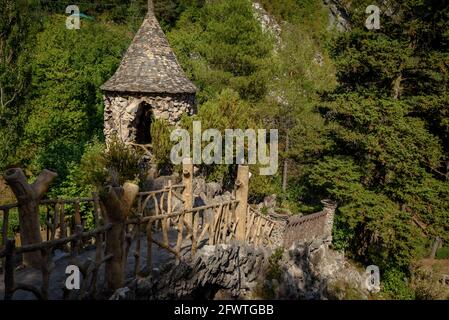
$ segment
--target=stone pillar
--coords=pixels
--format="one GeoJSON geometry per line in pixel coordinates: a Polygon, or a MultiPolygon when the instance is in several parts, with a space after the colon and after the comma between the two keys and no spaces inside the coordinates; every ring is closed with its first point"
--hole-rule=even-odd
{"type": "Polygon", "coordinates": [[[324,234],[331,243],[332,241],[332,235],[333,225],[334,221],[335,211],[337,207],[337,203],[331,200],[327,199],[321,201],[321,202],[324,206],[323,211],[326,212],[326,216],[324,228],[324,234]]]}
{"type": "Polygon", "coordinates": [[[249,179],[249,166],[238,165],[238,170],[237,179],[235,183],[237,188],[236,191],[236,200],[239,201],[236,208],[236,217],[238,221],[236,232],[236,240],[242,243],[245,241],[246,227],[246,223],[248,208],[248,201],[249,179]]]}

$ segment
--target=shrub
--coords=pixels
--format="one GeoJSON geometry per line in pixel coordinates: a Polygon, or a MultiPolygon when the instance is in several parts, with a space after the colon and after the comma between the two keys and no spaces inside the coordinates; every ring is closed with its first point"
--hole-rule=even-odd
{"type": "Polygon", "coordinates": [[[170,158],[170,154],[173,144],[170,140],[170,136],[173,126],[170,126],[165,120],[161,119],[154,119],[154,120],[151,126],[151,136],[156,138],[152,140],[152,149],[153,161],[156,163],[158,170],[165,174],[171,172],[173,168],[170,158]]]}
{"type": "Polygon", "coordinates": [[[412,275],[411,282],[411,286],[415,293],[415,298],[418,300],[443,300],[449,298],[449,290],[444,284],[440,282],[441,278],[441,275],[431,270],[427,270],[422,268],[414,271],[412,275]]]}
{"type": "Polygon", "coordinates": [[[343,300],[359,300],[364,299],[360,291],[350,283],[346,282],[341,279],[337,281],[329,283],[327,289],[327,293],[330,299],[343,300]]]}
{"type": "Polygon", "coordinates": [[[382,289],[382,293],[386,294],[388,299],[407,300],[412,300],[416,297],[411,287],[409,286],[406,274],[400,270],[394,269],[390,269],[383,274],[383,279],[381,278],[382,289]]]}
{"type": "Polygon", "coordinates": [[[282,270],[280,264],[283,254],[283,248],[277,248],[269,258],[268,263],[269,261],[269,265],[265,273],[265,281],[258,284],[255,290],[255,294],[259,297],[263,299],[274,299],[276,295],[276,288],[274,282],[280,282],[282,275],[282,270]]]}
{"type": "Polygon", "coordinates": [[[143,154],[140,150],[135,150],[116,138],[114,138],[111,142],[106,150],[102,154],[107,172],[107,178],[106,182],[116,185],[122,185],[127,181],[136,181],[140,172],[141,162],[143,154]]]}
{"type": "Polygon", "coordinates": [[[449,259],[449,247],[444,247],[439,249],[438,249],[436,253],[436,258],[439,259],[449,259]]]}
{"type": "Polygon", "coordinates": [[[280,280],[282,275],[282,271],[280,267],[280,262],[282,258],[283,254],[283,248],[277,248],[271,256],[270,255],[269,262],[269,267],[267,273],[267,279],[270,280],[277,279],[275,280],[280,280]]]}
{"type": "Polygon", "coordinates": [[[87,144],[79,166],[73,170],[73,174],[79,182],[80,186],[88,187],[98,189],[107,184],[122,185],[127,181],[136,181],[137,177],[140,172],[140,167],[142,154],[115,138],[111,142],[107,150],[105,145],[95,138],[91,143],[87,144]]]}

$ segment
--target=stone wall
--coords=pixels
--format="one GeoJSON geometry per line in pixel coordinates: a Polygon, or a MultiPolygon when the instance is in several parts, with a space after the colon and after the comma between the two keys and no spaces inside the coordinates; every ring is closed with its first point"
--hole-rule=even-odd
{"type": "Polygon", "coordinates": [[[317,237],[323,235],[325,226],[326,215],[325,211],[316,213],[300,217],[294,217],[290,218],[288,223],[286,227],[284,239],[284,247],[289,248],[295,241],[300,240],[312,240],[317,237]]]}
{"type": "Polygon", "coordinates": [[[143,106],[149,107],[153,114],[154,118],[167,120],[169,124],[174,125],[178,124],[183,114],[191,115],[196,113],[195,98],[195,94],[164,94],[152,95],[107,93],[104,97],[105,110],[104,111],[104,132],[107,143],[115,135],[126,143],[136,143],[137,130],[139,123],[142,119],[142,113],[145,111],[143,106]]]}
{"type": "Polygon", "coordinates": [[[302,240],[309,241],[318,238],[328,238],[331,243],[332,239],[332,233],[335,211],[337,207],[335,203],[329,200],[323,200],[324,208],[322,211],[309,215],[298,217],[290,217],[285,229],[284,236],[284,247],[289,248],[295,241],[302,240]]]}

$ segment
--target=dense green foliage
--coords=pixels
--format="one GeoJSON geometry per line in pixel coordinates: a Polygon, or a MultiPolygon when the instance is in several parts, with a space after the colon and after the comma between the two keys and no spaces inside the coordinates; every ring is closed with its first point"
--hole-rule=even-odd
{"type": "MultiPolygon", "coordinates": [[[[7,111],[11,110],[9,114],[5,112],[5,121],[10,120],[4,130],[14,128],[17,133],[15,137],[12,130],[1,137],[14,143],[2,143],[3,152],[0,167],[15,164],[26,167],[33,172],[46,168],[57,171],[61,180],[67,175],[69,166],[81,158],[84,146],[94,135],[101,133],[103,115],[102,96],[99,87],[115,70],[125,49],[130,40],[130,34],[127,27],[87,21],[82,20],[81,30],[68,30],[65,26],[65,17],[55,14],[38,19],[26,21],[26,27],[22,26],[20,18],[11,30],[26,28],[15,32],[25,33],[34,26],[29,35],[31,39],[28,48],[26,38],[22,40],[25,48],[21,52],[25,61],[19,55],[17,66],[9,72],[2,73],[2,77],[16,75],[15,87],[27,89],[18,93],[18,97],[7,111]],[[27,75],[28,81],[21,79],[27,75]]],[[[13,32],[5,40],[22,43],[13,32]]],[[[32,12],[33,6],[24,1],[22,10],[32,12]]],[[[9,63],[1,65],[10,67],[9,63]]],[[[9,88],[5,88],[5,94],[9,88]]]]}
{"type": "Polygon", "coordinates": [[[34,14],[35,4],[24,0],[15,1],[9,0],[1,0],[0,5],[2,12],[0,15],[0,127],[0,168],[2,168],[8,163],[14,163],[13,157],[15,150],[19,143],[21,132],[26,121],[27,108],[25,105],[25,96],[31,81],[31,67],[29,63],[32,50],[32,46],[37,27],[33,22],[36,17],[34,14]]]}
{"type": "Polygon", "coordinates": [[[28,164],[35,171],[45,168],[53,169],[59,173],[62,177],[66,176],[68,162],[78,161],[83,151],[83,145],[102,129],[102,94],[98,88],[113,71],[119,62],[121,54],[129,39],[126,33],[126,29],[107,27],[103,25],[89,22],[84,23],[80,30],[69,30],[64,27],[65,18],[55,15],[44,22],[43,31],[38,34],[35,48],[36,52],[31,58],[32,74],[33,79],[30,89],[32,93],[28,102],[30,106],[30,111],[20,146],[17,150],[17,155],[21,162],[28,164]]]}
{"type": "Polygon", "coordinates": [[[197,96],[198,102],[202,103],[213,97],[227,87],[236,90],[244,99],[258,100],[262,98],[266,91],[267,76],[265,72],[272,47],[271,40],[264,35],[258,22],[254,19],[250,1],[234,0],[218,0],[205,3],[201,8],[193,7],[183,13],[177,24],[177,28],[168,34],[169,39],[176,52],[178,57],[186,72],[195,82],[200,90],[197,96]]]}
{"type": "Polygon", "coordinates": [[[350,32],[342,34],[332,43],[331,52],[337,68],[338,86],[335,90],[324,95],[318,109],[328,123],[328,136],[332,145],[309,170],[308,177],[309,191],[316,196],[330,196],[340,202],[338,222],[341,245],[351,250],[358,258],[367,262],[374,262],[385,269],[391,266],[407,266],[412,258],[418,256],[422,249],[424,235],[412,222],[413,215],[428,225],[427,232],[432,235],[446,236],[449,225],[449,186],[447,182],[447,131],[442,124],[444,116],[440,112],[447,109],[447,71],[448,61],[447,34],[435,31],[430,38],[426,30],[446,30],[448,9],[430,1],[425,5],[420,1],[409,1],[395,7],[396,12],[393,16],[382,15],[382,28],[376,32],[364,29],[364,15],[360,14],[360,8],[364,8],[364,1],[351,5],[354,29],[350,32]]]}

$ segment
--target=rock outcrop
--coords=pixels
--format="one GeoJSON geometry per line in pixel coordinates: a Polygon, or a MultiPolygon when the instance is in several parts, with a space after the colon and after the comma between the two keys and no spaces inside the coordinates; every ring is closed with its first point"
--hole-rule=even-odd
{"type": "Polygon", "coordinates": [[[275,40],[278,48],[281,43],[281,37],[282,29],[274,17],[267,12],[260,3],[254,1],[252,5],[253,7],[253,12],[255,17],[260,24],[263,32],[267,32],[271,33],[275,40]]]}
{"type": "Polygon", "coordinates": [[[132,299],[155,299],[159,300],[176,299],[203,298],[212,299],[218,291],[226,292],[230,298],[244,298],[254,289],[257,283],[256,278],[263,274],[268,255],[268,252],[250,247],[234,245],[219,245],[215,246],[204,246],[190,262],[184,261],[179,263],[171,262],[159,270],[155,271],[152,277],[137,279],[126,288],[121,288],[110,298],[115,300],[132,299]]]}
{"type": "Polygon", "coordinates": [[[341,254],[330,249],[328,239],[317,239],[310,242],[302,241],[295,243],[289,250],[285,250],[277,261],[273,262],[273,256],[279,253],[260,248],[236,244],[228,245],[204,246],[193,259],[184,261],[180,263],[170,262],[159,270],[155,270],[153,276],[134,280],[127,288],[121,288],[110,298],[119,300],[128,299],[158,300],[175,299],[212,299],[216,298],[243,299],[272,298],[270,299],[365,299],[369,293],[363,288],[364,283],[362,274],[357,271],[341,254]]]}
{"type": "Polygon", "coordinates": [[[338,31],[343,32],[351,30],[350,19],[346,9],[341,0],[323,0],[324,4],[329,10],[329,28],[334,28],[338,31]]]}
{"type": "Polygon", "coordinates": [[[364,287],[364,279],[363,274],[356,270],[345,258],[343,254],[329,248],[329,244],[328,239],[316,239],[312,241],[301,241],[294,243],[290,249],[285,252],[280,263],[282,271],[281,279],[277,280],[278,286],[275,297],[281,299],[299,299],[303,300],[318,299],[366,299],[368,295],[367,291],[364,287]]]}

